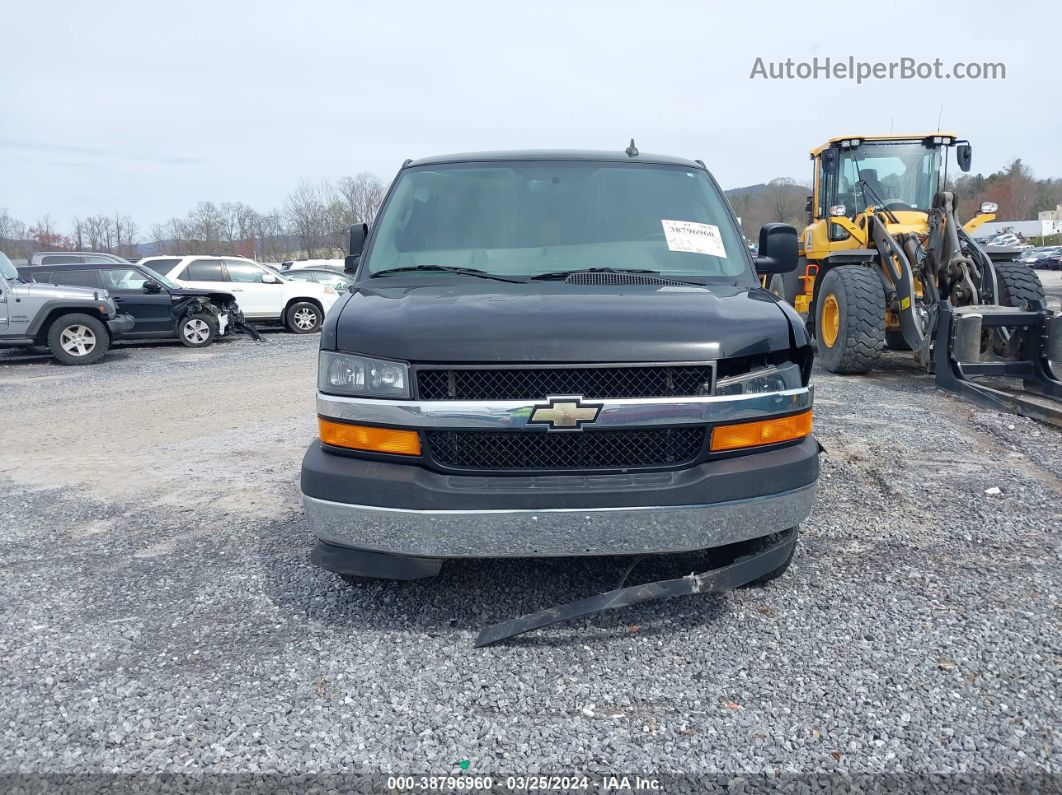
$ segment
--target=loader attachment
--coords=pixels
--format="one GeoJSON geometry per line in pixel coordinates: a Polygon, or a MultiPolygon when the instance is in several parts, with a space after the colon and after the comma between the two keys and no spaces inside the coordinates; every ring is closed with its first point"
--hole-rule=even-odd
{"type": "Polygon", "coordinates": [[[980,405],[1062,426],[1062,383],[1052,372],[1051,361],[1062,361],[1062,316],[1048,311],[1038,302],[1028,311],[997,305],[974,305],[956,308],[942,299],[937,305],[938,312],[934,356],[934,367],[937,387],[980,405]],[[1020,335],[1013,356],[1000,360],[982,361],[983,331],[992,337],[992,329],[1010,329],[1012,334],[1020,335]],[[1013,386],[1017,380],[1021,388],[1013,386]]]}

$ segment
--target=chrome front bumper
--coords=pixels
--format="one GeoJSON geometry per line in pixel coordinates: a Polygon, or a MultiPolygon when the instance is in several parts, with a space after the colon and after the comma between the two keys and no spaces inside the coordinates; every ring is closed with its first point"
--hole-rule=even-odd
{"type": "MultiPolygon", "coordinates": [[[[434,472],[422,462],[372,461],[335,455],[317,445],[309,450],[303,466],[303,500],[310,528],[321,541],[338,546],[419,558],[568,556],[691,551],[741,542],[798,526],[809,515],[815,497],[818,447],[812,438],[795,447],[706,462],[685,470],[656,474],[666,482],[658,486],[637,485],[642,474],[596,476],[577,473],[513,478],[486,472],[451,475],[434,472]],[[623,491],[613,482],[615,478],[631,477],[632,487],[623,491]]],[[[318,415],[339,420],[410,429],[475,429],[529,433],[553,433],[528,421],[541,401],[429,401],[364,399],[317,394],[318,415]]],[[[808,387],[775,393],[677,398],[594,400],[602,407],[593,425],[596,430],[713,424],[759,419],[811,409],[814,391],[808,387]]]]}
{"type": "MultiPolygon", "coordinates": [[[[532,413],[543,401],[438,401],[392,400],[335,396],[317,393],[317,411],[320,416],[342,420],[416,429],[436,428],[494,430],[525,430],[529,432],[546,432],[544,428],[527,425],[532,413]]],[[[809,409],[813,406],[814,388],[810,386],[781,392],[747,395],[674,398],[586,399],[590,403],[602,405],[601,411],[593,424],[595,429],[706,424],[752,420],[809,409]]]]}
{"type": "Polygon", "coordinates": [[[702,549],[740,542],[797,526],[809,516],[817,489],[814,483],[798,489],[773,495],[701,505],[679,505],[624,508],[521,510],[410,510],[340,503],[303,495],[304,507],[312,531],[322,541],[340,546],[417,557],[535,557],[676,552],[702,549]]]}

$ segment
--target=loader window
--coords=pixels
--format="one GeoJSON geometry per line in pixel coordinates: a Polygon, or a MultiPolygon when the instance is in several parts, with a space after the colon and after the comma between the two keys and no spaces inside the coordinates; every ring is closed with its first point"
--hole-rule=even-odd
{"type": "Polygon", "coordinates": [[[867,142],[858,147],[841,152],[835,198],[830,204],[845,204],[851,217],[863,211],[869,206],[885,204],[891,210],[913,210],[925,212],[930,208],[933,195],[937,191],[941,149],[927,147],[920,142],[891,142],[881,143],[867,142]]]}

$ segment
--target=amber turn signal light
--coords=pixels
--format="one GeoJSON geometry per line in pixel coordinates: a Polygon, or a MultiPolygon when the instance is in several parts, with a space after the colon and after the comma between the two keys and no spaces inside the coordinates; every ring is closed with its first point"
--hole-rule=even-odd
{"type": "Polygon", "coordinates": [[[421,455],[420,435],[415,431],[373,427],[341,423],[319,418],[319,434],[322,442],[329,445],[351,449],[375,452],[408,455],[421,455]]]}
{"type": "Polygon", "coordinates": [[[710,450],[716,452],[760,446],[795,440],[808,436],[812,431],[812,411],[809,410],[798,414],[779,418],[715,427],[712,432],[710,450]]]}

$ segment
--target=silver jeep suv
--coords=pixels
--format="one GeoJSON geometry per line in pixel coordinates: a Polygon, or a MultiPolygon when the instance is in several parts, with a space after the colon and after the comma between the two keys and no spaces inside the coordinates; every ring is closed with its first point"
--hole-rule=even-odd
{"type": "Polygon", "coordinates": [[[60,363],[76,365],[94,363],[105,355],[113,339],[132,330],[135,321],[131,315],[118,313],[116,304],[105,290],[23,282],[7,256],[0,251],[0,347],[23,347],[46,346],[60,363]]]}

